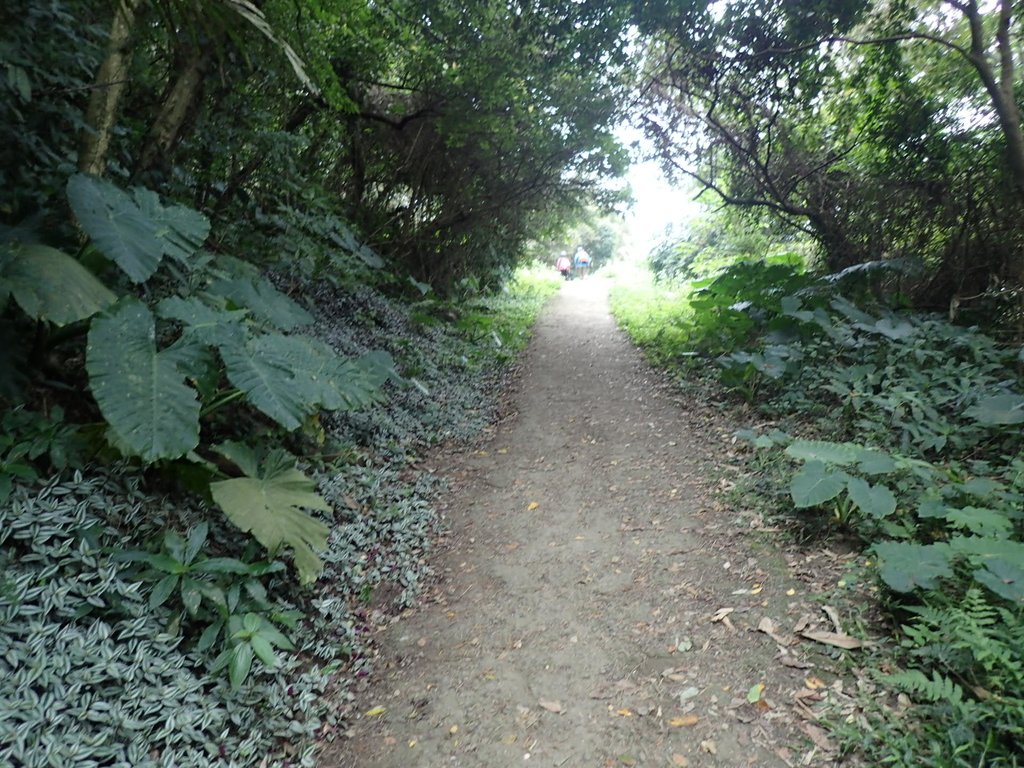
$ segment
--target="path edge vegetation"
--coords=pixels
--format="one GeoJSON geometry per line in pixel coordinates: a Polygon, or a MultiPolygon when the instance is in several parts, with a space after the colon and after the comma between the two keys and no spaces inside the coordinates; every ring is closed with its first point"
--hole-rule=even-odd
{"type": "Polygon", "coordinates": [[[629,79],[623,9],[547,2],[511,22],[503,4],[248,0],[11,0],[0,7],[0,611],[0,765],[314,765],[317,741],[336,735],[347,714],[349,684],[372,669],[369,629],[412,601],[429,572],[426,555],[440,525],[434,502],[445,488],[422,461],[432,446],[472,438],[494,417],[494,397],[553,281],[517,267],[557,248],[612,243],[597,219],[623,196],[601,184],[625,170],[626,153],[612,135],[629,79]]]}
{"type": "Polygon", "coordinates": [[[748,445],[742,505],[759,511],[805,545],[854,540],[864,552],[830,598],[860,606],[869,649],[844,652],[845,664],[861,681],[857,716],[822,707],[818,714],[848,752],[873,765],[1015,766],[1024,747],[1024,520],[1024,464],[1021,455],[1024,389],[1019,366],[1024,350],[933,314],[888,308],[877,300],[883,276],[859,270],[826,277],[806,271],[791,257],[734,263],[691,281],[656,281],[646,271],[613,287],[611,301],[616,320],[652,361],[686,387],[704,387],[713,402],[751,405],[761,428],[740,429],[735,438],[748,445]]]}
{"type": "Polygon", "coordinates": [[[88,437],[54,410],[47,420],[20,408],[4,414],[3,505],[0,509],[0,608],[3,612],[0,760],[27,766],[94,760],[133,765],[315,765],[319,743],[345,727],[354,682],[374,672],[374,629],[413,601],[430,577],[429,551],[444,525],[436,507],[445,483],[423,464],[439,445],[471,441],[496,419],[504,382],[525,346],[540,308],[560,284],[547,268],[522,268],[499,294],[466,295],[457,304],[434,297],[398,302],[369,287],[330,291],[309,285],[295,294],[299,302],[314,296],[316,337],[391,350],[395,373],[363,407],[320,416],[284,441],[272,430],[259,441],[220,443],[219,453],[242,471],[206,486],[202,474],[171,462],[147,470],[130,461],[76,463],[88,437]],[[302,583],[287,571],[300,554],[285,542],[266,548],[260,539],[239,539],[232,510],[244,520],[256,506],[297,521],[307,538],[314,578],[302,583]],[[45,464],[64,468],[53,474],[37,471],[45,464]],[[227,516],[211,515],[214,502],[227,516]]]}

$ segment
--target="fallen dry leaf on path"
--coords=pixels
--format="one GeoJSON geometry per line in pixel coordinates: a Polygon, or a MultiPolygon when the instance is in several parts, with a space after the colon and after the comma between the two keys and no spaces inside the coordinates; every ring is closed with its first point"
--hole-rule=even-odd
{"type": "Polygon", "coordinates": [[[694,725],[699,722],[700,718],[694,714],[689,714],[681,716],[675,717],[668,721],[668,725],[675,727],[686,727],[694,725]]]}
{"type": "Polygon", "coordinates": [[[530,511],[536,510],[540,506],[539,502],[533,501],[528,504],[527,510],[530,511]]]}
{"type": "Polygon", "coordinates": [[[820,631],[805,631],[800,634],[805,638],[821,643],[845,649],[855,649],[863,647],[864,642],[856,638],[846,635],[834,632],[820,631]]]}
{"type": "Polygon", "coordinates": [[[728,615],[736,608],[719,608],[711,617],[712,625],[722,621],[728,615]]]}
{"type": "Polygon", "coordinates": [[[689,766],[689,762],[688,758],[683,755],[675,752],[672,756],[672,765],[681,768],[685,768],[689,766]]]}
{"type": "Polygon", "coordinates": [[[539,700],[538,704],[544,709],[555,714],[561,714],[565,712],[560,702],[554,701],[539,700]]]}
{"type": "Polygon", "coordinates": [[[835,633],[844,634],[837,610],[831,606],[826,605],[821,608],[826,614],[833,625],[835,633]]]}
{"type": "Polygon", "coordinates": [[[819,727],[810,723],[805,722],[800,724],[800,728],[811,740],[817,747],[827,751],[834,751],[834,746],[828,737],[826,731],[819,727]]]}
{"type": "Polygon", "coordinates": [[[768,617],[763,617],[759,622],[757,626],[757,630],[767,635],[778,644],[781,646],[786,646],[790,645],[794,642],[794,638],[790,637],[784,637],[778,634],[778,628],[774,621],[768,617]]]}
{"type": "Polygon", "coordinates": [[[814,623],[814,617],[809,614],[803,614],[797,622],[793,630],[794,634],[800,634],[814,623]]]}
{"type": "Polygon", "coordinates": [[[386,711],[386,707],[381,706],[377,706],[367,710],[364,714],[364,716],[369,717],[377,717],[384,714],[387,710],[386,711]]]}
{"type": "Polygon", "coordinates": [[[813,663],[802,660],[794,656],[786,654],[779,657],[780,664],[787,667],[799,669],[810,669],[815,666],[813,663]]]}

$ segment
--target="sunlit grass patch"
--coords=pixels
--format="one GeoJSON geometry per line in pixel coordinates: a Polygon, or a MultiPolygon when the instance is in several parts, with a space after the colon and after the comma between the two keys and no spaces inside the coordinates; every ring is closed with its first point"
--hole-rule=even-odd
{"type": "Polygon", "coordinates": [[[610,291],[610,301],[612,312],[618,324],[653,361],[660,363],[678,361],[682,355],[690,350],[690,337],[688,325],[692,312],[689,302],[690,290],[688,284],[676,285],[655,282],[650,271],[640,267],[622,265],[616,270],[615,281],[610,291]]]}

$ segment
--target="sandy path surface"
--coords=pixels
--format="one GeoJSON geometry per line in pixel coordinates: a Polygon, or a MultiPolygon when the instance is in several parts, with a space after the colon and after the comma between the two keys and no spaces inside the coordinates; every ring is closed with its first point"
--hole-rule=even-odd
{"type": "Polygon", "coordinates": [[[566,284],[541,315],[515,395],[515,411],[484,449],[455,458],[443,471],[456,485],[446,513],[452,531],[435,564],[442,578],[433,596],[382,634],[382,667],[369,689],[360,695],[360,711],[383,706],[385,713],[361,718],[326,754],[322,765],[363,767],[650,766],[784,766],[799,744],[782,688],[799,686],[807,672],[778,664],[776,643],[755,628],[763,616],[798,612],[786,593],[801,585],[788,579],[783,555],[763,546],[757,552],[737,531],[734,513],[712,496],[720,477],[716,457],[731,429],[653,373],[608,315],[605,281],[594,279],[566,284]],[[763,681],[765,701],[749,704],[748,690],[763,681]]]}

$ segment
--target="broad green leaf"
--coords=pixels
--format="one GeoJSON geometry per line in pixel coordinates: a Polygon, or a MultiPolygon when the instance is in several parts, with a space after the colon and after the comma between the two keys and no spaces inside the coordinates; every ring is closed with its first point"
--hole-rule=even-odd
{"type": "Polygon", "coordinates": [[[229,679],[233,689],[238,689],[249,675],[253,659],[253,649],[249,643],[241,643],[231,650],[229,669],[229,679]]]}
{"type": "Polygon", "coordinates": [[[0,245],[0,293],[12,295],[23,311],[31,318],[44,320],[60,326],[86,319],[114,303],[117,297],[77,260],[58,250],[42,245],[0,245]]]}
{"type": "Polygon", "coordinates": [[[214,450],[236,465],[247,477],[258,477],[260,473],[258,461],[254,451],[246,444],[236,441],[226,441],[214,446],[214,450]]]}
{"type": "Polygon", "coordinates": [[[1013,525],[1005,513],[992,509],[976,507],[965,507],[961,509],[948,509],[945,519],[954,527],[966,530],[975,535],[985,537],[1005,538],[1009,536],[1013,529],[1013,525]]]}
{"type": "Polygon", "coordinates": [[[267,668],[274,669],[278,666],[279,661],[270,642],[264,637],[259,634],[255,634],[249,641],[255,654],[267,668]]]}
{"type": "Polygon", "coordinates": [[[960,491],[978,498],[989,498],[1005,490],[1005,486],[998,481],[988,477],[974,477],[958,485],[960,491]]]}
{"type": "Polygon", "coordinates": [[[848,320],[869,326],[873,326],[876,321],[876,319],[858,308],[846,299],[842,297],[836,297],[830,302],[830,306],[845,316],[848,320]]]}
{"type": "Polygon", "coordinates": [[[378,399],[381,386],[389,378],[397,378],[390,356],[385,353],[371,353],[354,361],[343,360],[326,344],[310,337],[266,334],[248,340],[244,346],[225,345],[220,348],[230,382],[244,392],[251,403],[287,429],[296,429],[305,417],[320,408],[331,410],[360,408],[378,399]]]}
{"type": "Polygon", "coordinates": [[[158,267],[164,253],[164,247],[159,235],[159,226],[139,208],[128,194],[105,180],[82,174],[77,174],[69,180],[67,187],[68,200],[80,224],[101,252],[116,263],[134,282],[140,283],[152,276],[158,267]]]}
{"type": "Polygon", "coordinates": [[[189,615],[194,616],[197,614],[201,603],[202,595],[199,582],[191,578],[183,577],[181,584],[181,594],[182,602],[189,615]]]}
{"type": "Polygon", "coordinates": [[[872,486],[861,478],[851,477],[848,482],[847,489],[851,500],[863,512],[875,518],[883,518],[892,514],[896,509],[897,501],[891,490],[883,484],[872,486]]]}
{"type": "Polygon", "coordinates": [[[917,333],[917,329],[910,323],[891,317],[879,319],[875,324],[873,330],[893,340],[901,340],[909,337],[917,333]]]}
{"type": "Polygon", "coordinates": [[[295,645],[281,632],[268,621],[263,619],[260,626],[259,634],[274,646],[286,650],[294,650],[295,645]]]}
{"type": "Polygon", "coordinates": [[[974,572],[975,579],[998,595],[1019,605],[1024,603],[1024,567],[1021,563],[1002,558],[992,558],[987,561],[984,567],[974,572]]]}
{"type": "Polygon", "coordinates": [[[199,392],[204,401],[215,397],[222,373],[222,365],[211,348],[196,338],[184,334],[160,353],[179,370],[199,392]]]}
{"type": "Polygon", "coordinates": [[[1024,542],[998,538],[971,536],[955,536],[950,539],[949,545],[954,553],[967,556],[974,565],[984,564],[991,559],[999,558],[1006,559],[1024,568],[1024,542]]]}
{"type": "Polygon", "coordinates": [[[244,393],[251,404],[288,430],[298,429],[307,414],[315,410],[317,399],[308,389],[297,385],[294,370],[298,368],[308,370],[316,366],[318,361],[308,359],[311,355],[307,347],[293,338],[277,334],[269,334],[248,340],[243,346],[225,345],[220,348],[229,382],[244,393]]]}
{"type": "Polygon", "coordinates": [[[193,389],[184,383],[184,377],[170,356],[157,351],[155,340],[155,321],[148,308],[134,299],[119,304],[109,315],[94,319],[88,336],[86,364],[90,387],[104,417],[108,422],[119,443],[147,461],[183,456],[198,445],[200,404],[193,389]]]}
{"type": "Polygon", "coordinates": [[[859,454],[857,467],[858,471],[864,474],[873,475],[888,474],[894,472],[898,467],[896,460],[891,456],[881,451],[867,448],[862,448],[859,454]]]}
{"type": "Polygon", "coordinates": [[[211,294],[222,296],[227,299],[236,307],[248,309],[253,315],[282,330],[288,331],[313,323],[313,317],[297,303],[279,291],[265,278],[233,278],[216,281],[210,289],[211,294]]]}
{"type": "Polygon", "coordinates": [[[208,651],[216,641],[223,626],[223,621],[218,620],[208,625],[203,631],[196,645],[196,650],[201,653],[208,651]]]}
{"type": "Polygon", "coordinates": [[[794,504],[798,508],[815,507],[834,498],[845,489],[849,476],[842,471],[827,471],[821,461],[809,461],[802,470],[793,476],[790,483],[790,491],[794,504]]]}
{"type": "Polygon", "coordinates": [[[195,573],[222,573],[245,574],[250,572],[250,566],[246,563],[235,558],[219,557],[217,558],[205,558],[195,563],[190,570],[195,573]]]}
{"type": "Polygon", "coordinates": [[[180,205],[164,206],[155,192],[142,188],[135,188],[133,192],[134,200],[140,209],[156,226],[156,232],[161,242],[163,254],[171,257],[183,264],[188,265],[191,257],[195,254],[209,235],[210,223],[206,216],[196,210],[180,205]]]}
{"type": "Polygon", "coordinates": [[[806,461],[817,461],[840,466],[850,465],[858,461],[861,455],[861,450],[860,446],[848,443],[838,443],[826,441],[806,440],[797,440],[786,448],[785,453],[794,458],[806,461]]]}
{"type": "Polygon", "coordinates": [[[219,346],[223,344],[243,344],[246,334],[242,324],[247,314],[247,310],[224,310],[211,307],[196,296],[185,298],[174,296],[162,300],[157,306],[157,314],[161,317],[175,320],[183,324],[185,334],[211,346],[219,346]]]}
{"type": "Polygon", "coordinates": [[[149,602],[150,608],[154,609],[162,605],[174,591],[178,584],[180,576],[176,575],[168,575],[158,581],[150,595],[149,602]]]}
{"type": "Polygon", "coordinates": [[[989,426],[1006,425],[1014,425],[1024,423],[1024,396],[1013,393],[1006,393],[980,399],[976,404],[965,411],[966,416],[983,425],[989,426]]]}
{"type": "Polygon", "coordinates": [[[946,505],[941,499],[931,498],[922,498],[919,502],[917,508],[917,517],[924,519],[945,519],[946,515],[953,509],[946,505]]]}
{"type": "Polygon", "coordinates": [[[900,592],[909,592],[918,587],[935,590],[939,586],[938,579],[952,577],[952,552],[948,544],[938,543],[924,545],[902,542],[881,542],[873,546],[878,560],[880,576],[889,587],[900,592]]]}
{"type": "MultiPolygon", "coordinates": [[[[295,564],[302,583],[308,583],[316,579],[323,565],[314,551],[325,549],[329,530],[326,525],[303,512],[301,507],[329,512],[333,509],[315,490],[315,484],[295,467],[294,458],[281,451],[277,451],[268,456],[259,476],[238,478],[212,483],[210,489],[215,502],[222,508],[229,519],[243,531],[250,532],[271,553],[275,553],[283,546],[290,546],[294,553],[295,564]]],[[[249,453],[242,462],[251,468],[256,459],[249,453]]],[[[233,450],[239,457],[243,452],[236,443],[233,450]]]]}
{"type": "Polygon", "coordinates": [[[188,532],[187,544],[184,555],[184,562],[191,564],[199,553],[206,541],[208,534],[208,524],[205,520],[190,528],[188,532]]]}

